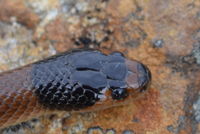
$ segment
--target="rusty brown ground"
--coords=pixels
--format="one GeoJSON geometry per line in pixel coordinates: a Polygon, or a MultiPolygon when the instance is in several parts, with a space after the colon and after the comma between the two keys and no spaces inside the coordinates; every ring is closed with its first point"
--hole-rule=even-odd
{"type": "Polygon", "coordinates": [[[200,98],[199,94],[200,86],[200,1],[198,0],[110,0],[29,0],[0,0],[0,67],[1,71],[10,69],[33,62],[48,56],[74,48],[92,48],[99,49],[106,53],[117,51],[123,52],[127,57],[141,61],[149,67],[152,73],[152,81],[149,92],[142,98],[133,102],[126,106],[114,108],[96,112],[60,116],[42,117],[37,125],[32,130],[25,128],[21,133],[54,134],[148,134],[200,134],[200,98]]]}

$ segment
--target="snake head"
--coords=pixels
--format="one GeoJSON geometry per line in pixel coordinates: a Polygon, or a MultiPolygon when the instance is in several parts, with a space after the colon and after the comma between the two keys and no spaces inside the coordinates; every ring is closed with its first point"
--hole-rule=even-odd
{"type": "MultiPolygon", "coordinates": [[[[124,69],[126,73],[124,74],[126,74],[123,81],[124,82],[118,81],[114,82],[115,86],[111,86],[111,95],[113,100],[123,100],[127,98],[129,96],[134,97],[138,97],[135,95],[141,94],[146,91],[148,87],[151,80],[151,74],[149,70],[146,66],[141,63],[140,62],[126,59],[124,64],[126,69],[124,69]],[[120,82],[123,84],[121,85],[120,86],[120,82]]],[[[118,72],[117,70],[114,74],[118,75],[120,70],[120,68],[118,72]]],[[[116,65],[114,66],[118,66],[120,65],[116,65]]],[[[112,67],[111,69],[113,69],[112,67]]]]}
{"type": "Polygon", "coordinates": [[[104,109],[110,107],[123,104],[139,96],[146,90],[150,82],[151,76],[149,69],[146,66],[139,62],[134,60],[130,60],[124,57],[122,53],[117,52],[107,55],[95,50],[96,51],[78,51],[70,53],[60,55],[38,63],[34,64],[33,75],[32,74],[33,82],[33,88],[36,94],[39,98],[41,104],[54,109],[66,110],[85,111],[91,111],[100,109],[104,109]]]}
{"type": "Polygon", "coordinates": [[[104,63],[102,68],[100,72],[104,74],[106,76],[107,82],[107,87],[104,87],[105,90],[103,90],[96,96],[98,96],[98,100],[94,105],[83,110],[84,111],[90,111],[109,108],[110,107],[122,105],[126,104],[135,99],[139,98],[148,88],[151,81],[151,75],[150,71],[145,65],[138,61],[134,60],[130,60],[125,58],[122,53],[116,52],[109,55],[108,56],[108,61],[104,63]]]}
{"type": "MultiPolygon", "coordinates": [[[[113,100],[124,100],[130,96],[134,98],[138,96],[137,95],[141,94],[147,90],[151,81],[151,74],[149,70],[145,65],[140,62],[135,60],[131,60],[124,58],[124,62],[120,62],[108,63],[110,67],[106,69],[108,70],[106,74],[110,81],[109,84],[111,91],[111,95],[113,100]]],[[[113,54],[111,54],[111,55],[124,57],[122,53],[117,52],[113,54]]]]}

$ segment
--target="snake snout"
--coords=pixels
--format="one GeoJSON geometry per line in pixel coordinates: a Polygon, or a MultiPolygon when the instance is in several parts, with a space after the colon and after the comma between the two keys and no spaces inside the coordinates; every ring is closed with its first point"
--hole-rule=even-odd
{"type": "Polygon", "coordinates": [[[151,74],[149,70],[146,66],[141,63],[137,61],[126,60],[126,64],[128,68],[128,76],[126,77],[126,81],[129,89],[134,89],[141,92],[142,91],[146,90],[151,80],[151,74]]]}

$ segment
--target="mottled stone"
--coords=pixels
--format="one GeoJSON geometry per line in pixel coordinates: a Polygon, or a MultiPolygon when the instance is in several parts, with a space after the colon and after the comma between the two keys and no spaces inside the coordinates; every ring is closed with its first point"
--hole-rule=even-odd
{"type": "Polygon", "coordinates": [[[22,25],[23,25],[31,29],[34,29],[38,23],[39,22],[39,18],[34,12],[24,5],[23,1],[16,0],[10,1],[5,0],[1,0],[0,3],[0,20],[3,21],[8,22],[12,22],[12,20],[13,16],[16,20],[18,22],[22,25]]]}
{"type": "Polygon", "coordinates": [[[122,134],[134,134],[134,132],[130,130],[125,130],[125,132],[124,130],[122,134]]]}
{"type": "Polygon", "coordinates": [[[198,97],[198,99],[193,105],[194,112],[195,118],[195,119],[199,124],[200,120],[200,99],[198,97]]]}
{"type": "MultiPolygon", "coordinates": [[[[75,48],[92,48],[99,49],[106,53],[117,51],[123,52],[127,57],[141,61],[149,67],[152,73],[152,82],[148,93],[127,105],[106,110],[88,113],[76,114],[66,117],[61,115],[55,119],[49,120],[49,117],[42,117],[36,126],[33,132],[38,134],[46,133],[50,134],[61,133],[75,134],[98,133],[123,133],[129,130],[133,133],[140,134],[146,133],[153,134],[169,134],[174,133],[179,134],[196,134],[200,133],[199,116],[199,103],[200,71],[199,67],[200,61],[200,31],[200,14],[200,1],[182,0],[183,1],[171,0],[153,0],[149,1],[145,0],[102,0],[100,1],[92,0],[17,0],[11,1],[1,0],[0,3],[0,70],[6,70],[30,63],[56,53],[75,48]]],[[[32,132],[31,130],[26,130],[27,134],[32,132]]]]}
{"type": "Polygon", "coordinates": [[[103,129],[99,127],[92,127],[87,130],[87,134],[103,134],[103,129]]]}

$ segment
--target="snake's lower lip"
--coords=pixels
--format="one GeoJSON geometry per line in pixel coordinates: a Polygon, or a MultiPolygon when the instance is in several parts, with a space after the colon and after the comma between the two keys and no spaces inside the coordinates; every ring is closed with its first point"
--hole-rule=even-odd
{"type": "Polygon", "coordinates": [[[141,90],[141,91],[146,89],[149,84],[151,80],[151,74],[149,70],[146,66],[141,63],[137,61],[134,61],[126,59],[126,61],[125,62],[128,68],[128,75],[126,79],[127,84],[129,88],[137,89],[141,90]]]}

